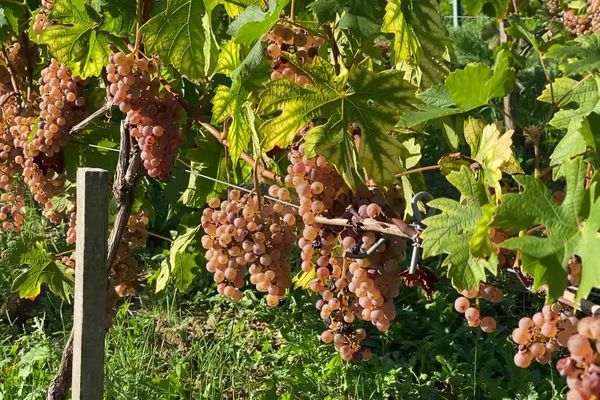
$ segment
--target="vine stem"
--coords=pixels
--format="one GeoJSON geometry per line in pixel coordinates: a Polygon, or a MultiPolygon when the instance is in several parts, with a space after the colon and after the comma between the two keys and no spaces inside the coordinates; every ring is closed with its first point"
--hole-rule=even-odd
{"type": "Polygon", "coordinates": [[[438,170],[441,169],[441,165],[437,164],[433,165],[421,167],[420,167],[408,170],[404,172],[395,175],[396,178],[416,173],[434,170],[438,170]]]}
{"type": "Polygon", "coordinates": [[[290,21],[294,22],[295,12],[295,0],[291,0],[290,11],[290,21]]]}
{"type": "Polygon", "coordinates": [[[33,82],[33,68],[32,61],[30,56],[29,49],[30,42],[27,35],[25,31],[21,33],[22,46],[25,50],[24,49],[25,54],[27,69],[27,89],[26,98],[27,102],[31,102],[31,97],[33,82]]]}
{"type": "Polygon", "coordinates": [[[9,72],[11,83],[13,87],[13,91],[17,93],[20,97],[21,96],[21,92],[18,85],[16,81],[16,74],[11,63],[10,63],[8,55],[6,49],[4,45],[3,44],[0,48],[0,49],[5,59],[7,68],[9,72]]]}
{"type": "Polygon", "coordinates": [[[333,55],[334,65],[336,75],[339,75],[341,69],[339,61],[339,57],[340,53],[335,38],[333,30],[331,26],[326,24],[323,27],[327,35],[332,51],[333,55]]]}

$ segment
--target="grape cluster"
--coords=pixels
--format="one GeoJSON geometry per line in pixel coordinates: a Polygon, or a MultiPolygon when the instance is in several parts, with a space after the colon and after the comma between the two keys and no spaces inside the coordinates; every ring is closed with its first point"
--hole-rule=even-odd
{"type": "Polygon", "coordinates": [[[320,155],[309,157],[304,154],[304,147],[300,145],[292,148],[288,156],[291,163],[284,182],[295,189],[300,205],[299,211],[304,227],[298,243],[301,250],[302,270],[314,276],[308,287],[322,297],[315,304],[326,327],[320,338],[326,343],[332,343],[344,360],[362,360],[370,358],[370,350],[361,348],[361,343],[366,337],[366,330],[357,324],[358,320],[370,322],[381,331],[387,330],[395,316],[393,298],[398,295],[401,282],[399,259],[403,256],[404,242],[390,240],[380,246],[371,255],[360,258],[346,257],[346,253],[363,254],[378,241],[379,237],[371,232],[366,232],[357,227],[363,220],[381,218],[385,201],[381,191],[360,187],[353,194],[332,166],[320,155]],[[319,217],[332,217],[341,216],[354,223],[353,227],[336,229],[316,222],[319,217]],[[342,255],[334,254],[335,247],[341,247],[342,255]]]}
{"type": "MultiPolygon", "coordinates": [[[[201,217],[201,221],[205,234],[200,241],[206,250],[206,269],[212,274],[219,293],[237,301],[243,296],[240,290],[244,285],[246,272],[250,272],[250,282],[255,285],[258,291],[267,293],[266,300],[268,305],[275,306],[279,304],[291,282],[291,267],[287,258],[293,247],[295,239],[294,228],[296,220],[293,210],[290,206],[277,202],[273,203],[254,193],[242,195],[238,189],[228,191],[228,199],[222,202],[217,198],[211,198],[201,217]]],[[[274,185],[268,189],[271,194],[284,201],[290,201],[289,190],[274,185]]]]}
{"type": "Polygon", "coordinates": [[[596,317],[585,317],[578,322],[576,331],[569,338],[566,345],[570,353],[569,357],[565,357],[558,360],[556,367],[560,374],[566,377],[569,390],[567,397],[568,400],[590,400],[597,399],[600,395],[600,356],[599,352],[600,342],[600,318],[596,317]]]}
{"type": "Polygon", "coordinates": [[[78,78],[73,78],[70,69],[52,58],[49,66],[41,71],[40,90],[41,100],[39,105],[41,122],[38,123],[38,128],[32,141],[26,145],[28,139],[21,135],[22,145],[26,146],[26,154],[32,157],[36,157],[41,154],[51,157],[60,152],[61,148],[67,144],[71,137],[69,131],[76,123],[83,119],[86,101],[80,94],[84,83],[78,78]]]}
{"type": "Polygon", "coordinates": [[[518,367],[527,368],[535,358],[539,363],[544,364],[549,362],[552,353],[556,352],[562,347],[566,347],[570,341],[571,336],[577,332],[578,326],[578,319],[570,314],[566,311],[562,310],[560,304],[555,303],[543,306],[542,312],[538,312],[531,317],[525,317],[520,320],[517,328],[512,331],[512,340],[519,346],[518,351],[514,357],[514,362],[518,367]]]}
{"type": "Polygon", "coordinates": [[[571,285],[579,285],[581,276],[581,269],[582,267],[581,258],[577,256],[573,256],[568,263],[567,269],[568,275],[568,279],[571,285]]]}
{"type": "Polygon", "coordinates": [[[39,13],[35,15],[35,17],[32,28],[33,32],[39,35],[41,35],[43,31],[47,26],[51,25],[51,21],[49,19],[49,15],[54,5],[55,0],[42,0],[42,5],[41,9],[39,13]]]}
{"type": "Polygon", "coordinates": [[[560,0],[546,0],[545,5],[547,11],[549,16],[554,18],[559,17],[562,13],[562,8],[560,2],[560,0]]]}
{"type": "Polygon", "coordinates": [[[500,247],[500,244],[511,236],[508,232],[497,228],[490,228],[490,236],[491,240],[498,262],[498,268],[511,268],[515,262],[514,253],[513,251],[500,247]]]}
{"type": "Polygon", "coordinates": [[[67,244],[74,244],[76,241],[76,210],[73,209],[70,213],[69,218],[67,233],[67,238],[66,240],[67,244]]]}
{"type": "Polygon", "coordinates": [[[265,53],[268,58],[273,60],[272,67],[271,80],[284,78],[301,86],[305,86],[311,82],[310,78],[299,68],[288,61],[281,53],[284,52],[295,54],[302,63],[311,63],[317,55],[320,47],[325,43],[323,37],[310,35],[303,29],[301,29],[281,23],[277,23],[271,31],[262,38],[269,43],[266,48],[265,53]]]}
{"type": "Polygon", "coordinates": [[[490,302],[496,304],[501,302],[503,298],[503,293],[501,289],[490,284],[482,284],[479,289],[461,291],[461,296],[456,299],[454,305],[455,310],[462,314],[464,314],[469,326],[473,328],[480,327],[483,332],[488,333],[494,332],[496,328],[496,320],[490,316],[481,317],[480,306],[480,300],[482,299],[490,302]],[[475,304],[471,305],[471,300],[475,300],[475,304]]]}
{"type": "Polygon", "coordinates": [[[135,294],[135,288],[137,280],[138,263],[133,254],[135,249],[145,245],[148,237],[147,227],[149,222],[148,213],[145,209],[129,217],[126,228],[121,238],[117,252],[116,259],[112,265],[109,278],[111,287],[115,289],[111,291],[111,295],[114,299],[113,291],[118,297],[122,297],[135,294]]]}
{"type": "Polygon", "coordinates": [[[134,255],[134,250],[145,245],[148,235],[147,227],[149,223],[148,210],[142,210],[137,213],[129,217],[125,231],[124,231],[117,249],[117,253],[109,274],[109,285],[107,295],[106,320],[109,328],[111,324],[115,306],[120,297],[130,296],[136,293],[135,287],[137,282],[138,266],[138,262],[134,255]]]}
{"type": "Polygon", "coordinates": [[[20,169],[13,164],[0,165],[0,188],[3,192],[0,196],[0,201],[2,205],[0,207],[0,220],[3,231],[10,231],[19,232],[21,231],[25,215],[25,200],[22,188],[20,182],[16,177],[19,175],[20,169]]]}
{"type": "Polygon", "coordinates": [[[180,112],[180,107],[173,95],[168,92],[160,92],[160,80],[155,75],[157,68],[155,62],[137,58],[133,55],[120,52],[110,55],[110,64],[106,67],[107,79],[110,84],[109,89],[112,99],[126,115],[130,126],[129,133],[136,140],[141,150],[141,158],[149,176],[167,180],[170,175],[172,165],[180,145],[184,142],[184,138],[177,124],[180,112]]]}
{"type": "Polygon", "coordinates": [[[600,31],[600,0],[587,0],[588,5],[584,14],[579,15],[574,10],[570,9],[564,12],[563,17],[563,22],[565,29],[577,36],[589,34],[600,31]]]}

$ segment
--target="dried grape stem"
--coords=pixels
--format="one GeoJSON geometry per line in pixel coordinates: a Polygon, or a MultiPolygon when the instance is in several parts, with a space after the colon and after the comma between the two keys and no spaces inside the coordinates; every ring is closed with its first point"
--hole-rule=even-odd
{"type": "MultiPolygon", "coordinates": [[[[358,225],[359,228],[365,231],[376,232],[398,237],[412,239],[416,237],[417,231],[409,225],[405,223],[405,227],[401,228],[397,225],[384,222],[369,218],[364,218],[358,225]]],[[[314,222],[324,225],[346,227],[353,227],[354,225],[344,218],[329,218],[317,216],[314,222]]]]}

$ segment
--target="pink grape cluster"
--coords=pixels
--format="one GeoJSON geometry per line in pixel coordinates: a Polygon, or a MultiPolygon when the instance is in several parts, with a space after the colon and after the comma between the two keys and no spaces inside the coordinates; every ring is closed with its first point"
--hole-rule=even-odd
{"type": "Polygon", "coordinates": [[[567,395],[567,400],[593,400],[600,397],[600,318],[596,317],[585,317],[578,322],[577,329],[569,338],[566,345],[569,351],[569,356],[559,359],[556,365],[557,369],[561,375],[566,377],[567,383],[570,390],[567,395]]]}
{"type": "Polygon", "coordinates": [[[120,110],[127,114],[127,120],[130,125],[130,135],[135,138],[141,150],[141,158],[149,176],[165,180],[169,178],[174,161],[180,146],[185,139],[178,125],[179,116],[181,109],[179,104],[171,93],[160,91],[160,81],[156,75],[157,67],[154,61],[150,62],[144,59],[136,59],[135,55],[119,52],[111,55],[109,60],[110,64],[106,67],[107,79],[110,83],[109,90],[115,104],[119,106],[120,110]]]}
{"type": "Polygon", "coordinates": [[[534,359],[542,364],[548,363],[552,354],[557,351],[562,347],[566,347],[572,335],[576,334],[578,327],[578,319],[567,312],[562,312],[560,304],[555,303],[543,306],[542,312],[538,312],[531,317],[525,317],[520,320],[517,328],[512,331],[512,340],[519,346],[518,351],[514,357],[514,362],[518,367],[527,368],[534,359]]]}
{"type": "Polygon", "coordinates": [[[455,310],[464,315],[467,322],[470,327],[475,328],[480,327],[483,332],[488,333],[494,332],[496,329],[496,320],[490,316],[486,316],[482,317],[480,313],[480,298],[495,304],[501,302],[503,298],[503,293],[501,289],[490,284],[483,283],[479,289],[461,291],[461,296],[456,299],[454,305],[455,310]],[[475,300],[473,305],[471,304],[471,300],[475,300]]]}
{"type": "MultiPolygon", "coordinates": [[[[266,299],[268,306],[276,306],[284,298],[286,289],[291,286],[291,266],[286,258],[294,247],[296,218],[291,207],[278,202],[273,202],[253,193],[242,195],[238,189],[228,191],[228,200],[222,201],[216,197],[210,199],[202,214],[201,221],[205,234],[200,241],[206,250],[206,269],[212,274],[219,293],[237,301],[243,297],[240,289],[244,286],[246,273],[250,272],[250,281],[259,292],[267,293],[266,299]]],[[[284,201],[290,201],[288,190],[275,185],[268,189],[271,194],[284,201]]]]}

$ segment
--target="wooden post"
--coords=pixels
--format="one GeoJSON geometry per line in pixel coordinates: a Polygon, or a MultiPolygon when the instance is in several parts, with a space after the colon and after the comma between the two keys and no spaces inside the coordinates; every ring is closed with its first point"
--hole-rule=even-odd
{"type": "Polygon", "coordinates": [[[102,400],[104,385],[104,352],[105,330],[106,298],[107,289],[106,280],[107,231],[108,219],[108,172],[102,169],[90,168],[79,168],[77,174],[77,203],[75,287],[73,341],[72,400],[102,400]]]}

